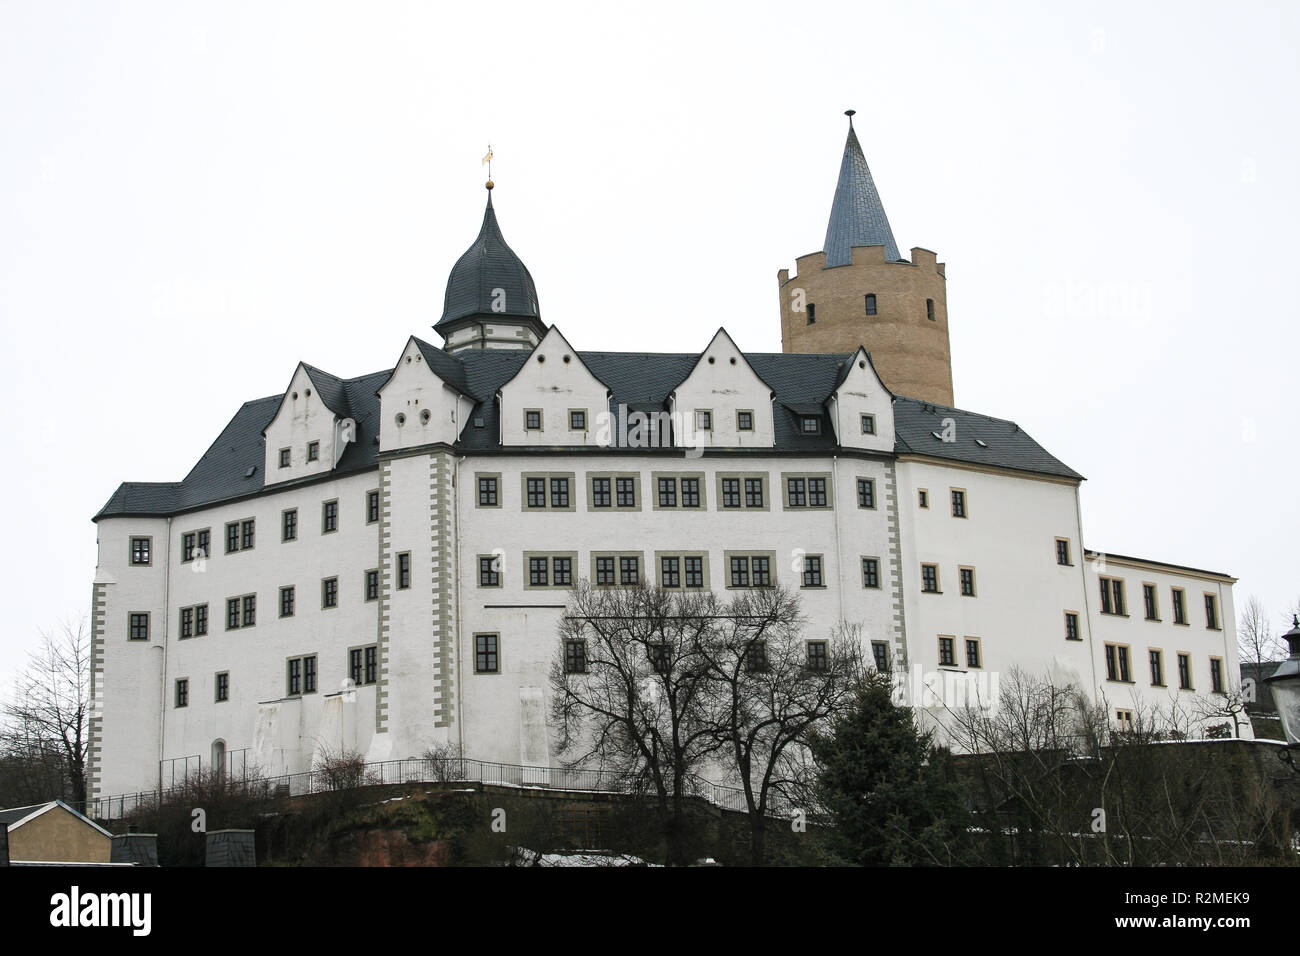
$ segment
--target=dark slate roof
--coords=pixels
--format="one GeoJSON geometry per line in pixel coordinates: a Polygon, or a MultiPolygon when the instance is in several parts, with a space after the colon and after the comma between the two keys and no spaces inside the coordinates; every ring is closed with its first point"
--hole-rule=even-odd
{"type": "Polygon", "coordinates": [[[824,245],[827,267],[851,264],[851,248],[855,246],[884,246],[886,261],[899,261],[901,257],[868,165],[850,119],[850,125],[824,245]]]}
{"type": "MultiPolygon", "coordinates": [[[[126,483],[120,486],[96,517],[175,514],[255,494],[264,488],[264,430],[280,407],[281,394],[246,402],[183,481],[170,483],[126,483]]],[[[1014,423],[905,398],[895,398],[896,451],[1077,479],[1082,477],[1048,453],[1014,423]],[[931,435],[942,430],[944,417],[953,417],[957,442],[945,443],[931,435]]],[[[842,379],[844,366],[853,354],[805,354],[759,353],[745,355],[756,373],[775,393],[773,406],[776,452],[833,451],[837,446],[828,422],[819,434],[805,434],[799,426],[799,415],[821,410],[842,379]]],[[[416,340],[433,371],[477,404],[456,446],[466,452],[499,450],[499,389],[516,375],[531,353],[524,350],[465,350],[454,355],[416,340]]],[[[609,388],[611,412],[621,404],[640,411],[666,409],[670,394],[689,374],[701,356],[697,353],[577,352],[590,371],[609,388]]],[[[392,375],[391,369],[352,379],[335,379],[341,393],[329,400],[344,403],[355,423],[357,440],[348,446],[331,477],[375,468],[378,454],[379,399],[376,392],[392,375]]]]}
{"type": "Polygon", "coordinates": [[[46,802],[23,807],[4,809],[0,811],[0,827],[6,828],[16,822],[49,805],[55,801],[46,801],[46,802]]]}
{"type": "Polygon", "coordinates": [[[303,363],[304,368],[317,391],[318,396],[322,399],[327,408],[340,418],[350,417],[349,404],[347,399],[345,382],[337,377],[307,364],[303,363]]]}
{"type": "Polygon", "coordinates": [[[541,323],[535,283],[522,261],[505,242],[498,224],[489,191],[482,227],[476,240],[454,265],[447,281],[443,314],[433,328],[440,331],[447,331],[460,320],[475,315],[530,317],[541,323]],[[504,310],[499,312],[493,310],[495,288],[504,290],[504,310]]]}
{"type": "Polygon", "coordinates": [[[1054,457],[1013,422],[905,397],[897,397],[893,405],[897,452],[919,454],[978,465],[1006,468],[1081,480],[1082,476],[1054,457]],[[952,419],[951,442],[943,440],[946,430],[945,419],[952,419]]]}

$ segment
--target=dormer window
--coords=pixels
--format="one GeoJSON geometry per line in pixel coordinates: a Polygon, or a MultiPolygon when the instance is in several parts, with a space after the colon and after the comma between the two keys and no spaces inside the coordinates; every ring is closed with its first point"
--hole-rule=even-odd
{"type": "Polygon", "coordinates": [[[318,461],[320,457],[320,445],[319,441],[313,441],[308,443],[307,450],[307,461],[310,462],[318,461]]]}
{"type": "Polygon", "coordinates": [[[290,466],[291,460],[291,448],[283,448],[279,450],[279,468],[286,468],[290,466]]]}
{"type": "Polygon", "coordinates": [[[867,315],[877,315],[877,298],[875,294],[865,294],[865,311],[867,315]]]}
{"type": "Polygon", "coordinates": [[[820,434],[820,419],[815,416],[801,416],[801,431],[805,434],[820,434]]]}
{"type": "Polygon", "coordinates": [[[861,422],[861,430],[863,435],[876,435],[875,419],[873,414],[863,414],[860,416],[861,422]]]}
{"type": "Polygon", "coordinates": [[[535,409],[525,410],[525,430],[542,430],[542,415],[541,410],[535,409]]]}

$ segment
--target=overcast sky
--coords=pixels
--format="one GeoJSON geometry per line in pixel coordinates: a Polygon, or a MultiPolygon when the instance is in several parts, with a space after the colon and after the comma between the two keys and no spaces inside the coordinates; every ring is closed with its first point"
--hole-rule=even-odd
{"type": "Polygon", "coordinates": [[[40,629],[88,611],[96,554],[94,515],[122,480],[180,480],[244,401],[282,391],[299,359],[349,378],[391,366],[411,333],[433,340],[448,271],[480,227],[486,145],[494,147],[495,202],[505,236],[536,278],[542,313],[580,349],[699,351],[722,325],[749,351],[780,351],[776,271],[821,246],[846,129],[843,109],[857,109],[856,125],[901,250],[923,245],[946,262],[955,395],[958,406],[1013,420],[1080,473],[1086,546],[1233,573],[1237,605],[1257,593],[1275,617],[1300,596],[1297,418],[1300,341],[1294,282],[1300,186],[1296,108],[1300,14],[1295,4],[786,3],[706,4],[93,3],[3,2],[0,9],[0,314],[3,318],[5,444],[0,681],[11,678],[40,629]]]}

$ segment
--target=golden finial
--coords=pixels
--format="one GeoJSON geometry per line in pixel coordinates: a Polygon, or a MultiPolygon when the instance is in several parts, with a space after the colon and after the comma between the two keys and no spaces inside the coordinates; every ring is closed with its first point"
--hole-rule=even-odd
{"type": "Polygon", "coordinates": [[[486,183],[486,188],[491,191],[494,186],[491,176],[491,164],[493,157],[492,149],[489,143],[487,154],[483,157],[481,165],[488,165],[488,179],[486,183]]]}

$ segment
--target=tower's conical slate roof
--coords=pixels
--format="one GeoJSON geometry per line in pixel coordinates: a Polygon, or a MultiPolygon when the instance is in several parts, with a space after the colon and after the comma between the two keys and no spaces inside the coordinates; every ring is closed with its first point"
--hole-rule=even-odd
{"type": "Polygon", "coordinates": [[[443,314],[433,328],[441,331],[461,319],[477,314],[531,318],[541,322],[534,280],[521,260],[506,243],[499,227],[489,191],[482,227],[475,241],[458,260],[452,269],[447,282],[443,314]]]}
{"type": "Polygon", "coordinates": [[[851,264],[851,248],[855,246],[884,246],[886,261],[897,261],[901,258],[878,192],[850,119],[850,125],[824,245],[827,267],[851,264]]]}

